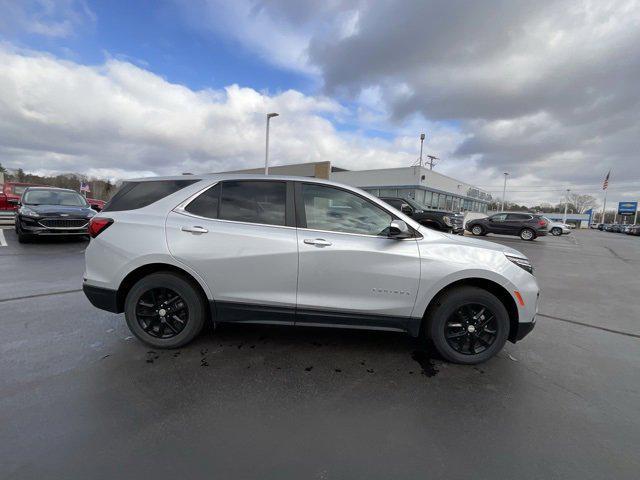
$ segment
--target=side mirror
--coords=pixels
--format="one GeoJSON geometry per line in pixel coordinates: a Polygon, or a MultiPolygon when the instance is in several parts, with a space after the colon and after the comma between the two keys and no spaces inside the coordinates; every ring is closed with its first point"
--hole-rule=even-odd
{"type": "Polygon", "coordinates": [[[413,209],[411,206],[407,205],[403,205],[401,208],[402,213],[406,215],[411,216],[413,213],[413,209]]]}
{"type": "Polygon", "coordinates": [[[394,220],[390,223],[389,232],[389,236],[397,239],[408,238],[411,236],[409,228],[407,224],[402,220],[394,220]]]}

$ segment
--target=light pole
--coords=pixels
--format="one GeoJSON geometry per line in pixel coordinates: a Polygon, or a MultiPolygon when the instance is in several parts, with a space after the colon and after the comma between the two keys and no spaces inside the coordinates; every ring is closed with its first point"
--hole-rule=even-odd
{"type": "Polygon", "coordinates": [[[425,133],[421,133],[420,136],[420,152],[419,163],[420,167],[422,167],[423,161],[423,143],[426,136],[425,133]]]}
{"type": "Polygon", "coordinates": [[[507,178],[509,174],[508,172],[504,172],[504,181],[503,190],[502,201],[501,212],[504,212],[504,210],[506,202],[506,188],[507,178]]]}
{"type": "Polygon", "coordinates": [[[570,188],[566,190],[565,205],[563,220],[563,224],[564,222],[566,225],[567,217],[567,213],[569,197],[570,188]]]}
{"type": "Polygon", "coordinates": [[[269,172],[269,126],[271,118],[279,116],[279,114],[274,112],[275,113],[267,113],[266,118],[267,116],[266,127],[266,133],[265,156],[265,167],[264,172],[267,176],[269,172]]]}

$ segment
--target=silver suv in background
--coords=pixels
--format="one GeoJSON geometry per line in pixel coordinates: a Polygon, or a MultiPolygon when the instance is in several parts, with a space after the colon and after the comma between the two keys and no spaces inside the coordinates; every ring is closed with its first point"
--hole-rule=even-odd
{"type": "Polygon", "coordinates": [[[539,292],[531,264],[521,252],[494,243],[447,234],[428,229],[378,199],[358,189],[318,179],[252,175],[212,175],[140,179],[125,182],[103,211],[91,219],[83,290],[94,306],[116,313],[124,312],[127,324],[136,337],[155,348],[177,348],[191,341],[201,330],[206,321],[341,327],[399,331],[431,340],[441,355],[449,361],[466,364],[483,362],[501,350],[507,340],[517,342],[534,328],[539,292]]]}

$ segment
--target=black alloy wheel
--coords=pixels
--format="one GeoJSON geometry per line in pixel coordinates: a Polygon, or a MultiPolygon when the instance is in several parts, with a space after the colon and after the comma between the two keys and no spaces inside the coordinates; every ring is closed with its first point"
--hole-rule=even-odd
{"type": "Polygon", "coordinates": [[[170,289],[162,287],[149,289],[141,295],[137,303],[135,312],[138,323],[143,330],[152,337],[163,339],[169,339],[174,337],[184,330],[189,320],[189,310],[187,305],[180,295],[170,289]]]}
{"type": "Polygon", "coordinates": [[[475,355],[481,353],[490,347],[496,340],[498,327],[497,320],[495,315],[488,306],[475,303],[462,305],[450,316],[445,324],[445,337],[448,344],[452,349],[459,353],[466,355],[475,355]]]}
{"type": "Polygon", "coordinates": [[[508,338],[510,329],[509,315],[502,301],[492,293],[480,287],[466,285],[453,288],[438,296],[426,312],[422,334],[426,341],[430,340],[443,358],[451,362],[470,365],[485,362],[501,350],[508,338]]]}
{"type": "Polygon", "coordinates": [[[126,294],[124,309],[127,324],[132,333],[141,341],[155,348],[177,348],[187,344],[199,334],[209,316],[207,305],[207,299],[195,280],[184,274],[164,271],[149,274],[136,282],[126,294]]]}

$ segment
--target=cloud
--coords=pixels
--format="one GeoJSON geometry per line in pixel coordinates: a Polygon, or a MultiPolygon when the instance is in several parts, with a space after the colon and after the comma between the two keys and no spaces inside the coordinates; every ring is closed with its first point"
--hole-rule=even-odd
{"type": "MultiPolygon", "coordinates": [[[[368,138],[356,132],[339,130],[334,126],[352,114],[344,106],[324,96],[309,96],[293,90],[272,94],[234,85],[218,90],[195,90],[173,83],[139,66],[110,57],[102,65],[86,66],[38,52],[26,52],[5,44],[0,47],[0,161],[7,167],[43,172],[74,172],[115,177],[129,177],[144,174],[174,174],[182,172],[207,172],[260,166],[264,157],[265,112],[276,111],[282,115],[272,121],[271,158],[275,164],[328,160],[345,168],[367,168],[409,165],[416,159],[417,140],[398,134],[391,139],[368,138]]],[[[456,131],[441,128],[442,148],[452,151],[464,140],[456,131]]]]}
{"type": "Polygon", "coordinates": [[[636,0],[496,0],[492,2],[372,0],[306,3],[287,1],[237,1],[245,12],[260,12],[243,16],[233,34],[244,46],[281,65],[289,60],[279,56],[280,43],[295,45],[297,54],[288,66],[318,72],[326,95],[357,104],[363,121],[373,121],[391,131],[411,118],[447,125],[454,124],[465,139],[453,153],[452,162],[466,158],[489,172],[510,171],[516,181],[527,179],[530,185],[586,185],[595,192],[609,167],[635,184],[619,191],[621,196],[640,196],[640,91],[637,87],[640,76],[640,2],[636,0]],[[270,28],[281,33],[278,42],[257,47],[253,40],[242,40],[260,19],[269,18],[270,28]]]}
{"type": "Polygon", "coordinates": [[[0,10],[2,14],[0,18],[0,34],[5,33],[24,32],[41,36],[55,38],[66,38],[74,35],[78,29],[88,24],[93,24],[96,20],[95,14],[88,6],[84,0],[23,0],[19,1],[5,0],[0,0],[0,10]]]}

